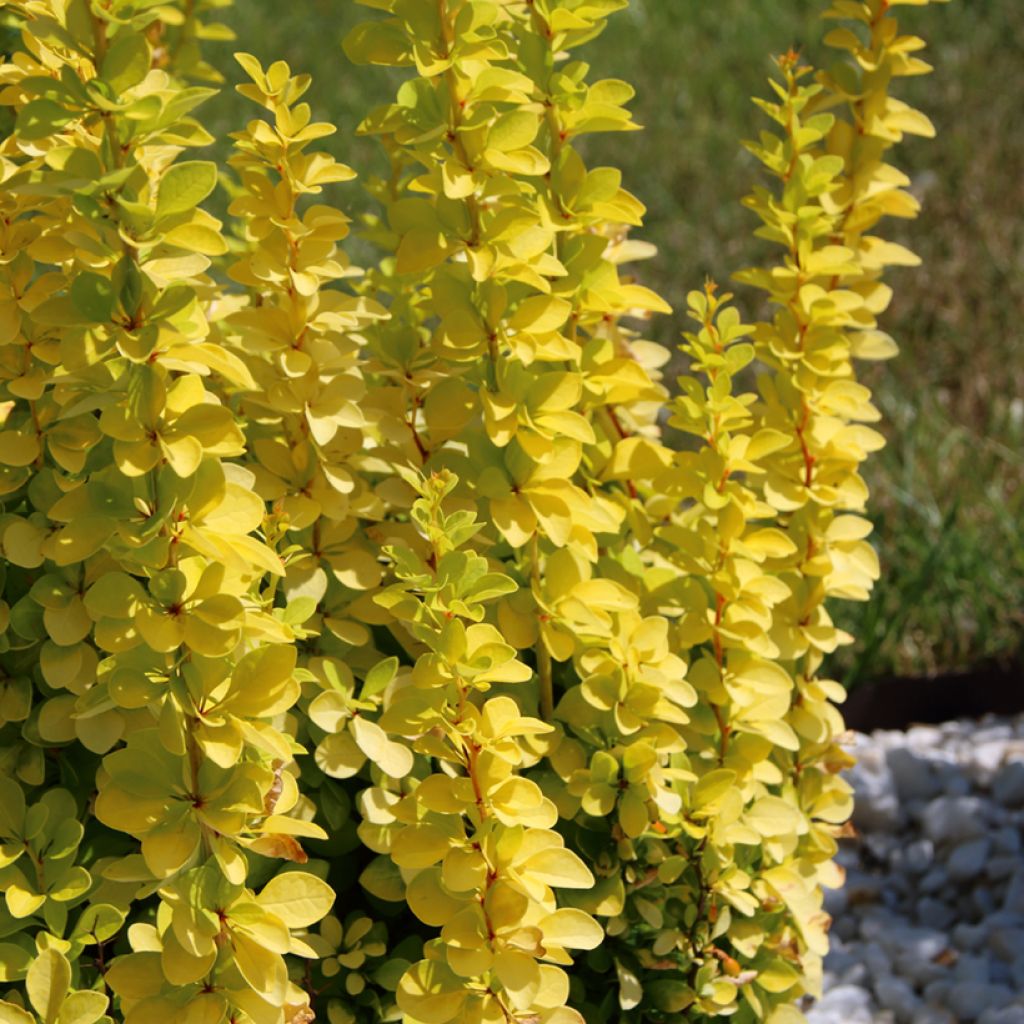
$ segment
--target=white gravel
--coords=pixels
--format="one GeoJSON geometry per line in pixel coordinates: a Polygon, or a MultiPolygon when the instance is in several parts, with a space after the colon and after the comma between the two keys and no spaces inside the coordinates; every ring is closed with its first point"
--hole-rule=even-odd
{"type": "Polygon", "coordinates": [[[858,795],[854,821],[859,837],[843,841],[839,859],[848,874],[844,888],[827,894],[826,907],[833,916],[832,949],[825,962],[825,996],[807,1013],[810,1024],[1024,1024],[1024,718],[989,718],[856,736],[854,751],[860,762],[849,775],[858,795]]]}

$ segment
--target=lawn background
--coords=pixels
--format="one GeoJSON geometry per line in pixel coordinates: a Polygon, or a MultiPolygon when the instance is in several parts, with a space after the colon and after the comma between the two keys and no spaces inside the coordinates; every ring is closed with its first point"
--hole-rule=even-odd
{"type": "MultiPolygon", "coordinates": [[[[884,324],[902,345],[902,356],[867,373],[885,416],[889,446],[867,469],[884,576],[871,603],[839,612],[859,642],[836,666],[850,682],[888,674],[931,673],[994,659],[1010,661],[1020,653],[1024,607],[1024,287],[1024,9],[1023,0],[953,0],[952,4],[899,8],[902,24],[928,39],[935,76],[901,83],[901,95],[926,111],[939,127],[938,140],[908,140],[895,159],[912,174],[925,211],[919,220],[885,228],[924,257],[924,268],[894,272],[897,298],[884,324]]],[[[596,139],[584,147],[589,163],[611,163],[623,169],[627,186],[649,206],[643,237],[660,247],[659,259],[642,267],[644,279],[680,309],[686,292],[710,275],[721,281],[763,253],[751,234],[754,220],[737,202],[756,180],[757,169],[738,141],[757,135],[762,121],[748,97],[764,93],[771,55],[797,45],[812,61],[820,52],[822,2],[814,0],[635,0],[583,54],[599,77],[623,77],[637,88],[634,112],[645,133],[596,139]]],[[[310,95],[316,117],[337,123],[341,132],[327,143],[335,155],[366,173],[381,167],[375,142],[354,138],[355,127],[370,106],[389,99],[397,80],[387,72],[350,66],[339,45],[349,27],[374,14],[350,0],[240,0],[225,13],[238,41],[212,47],[215,64],[228,67],[230,49],[248,50],[267,62],[280,57],[315,76],[310,95]]],[[[213,105],[213,124],[222,137],[249,116],[245,102],[227,92],[213,105]]],[[[683,322],[679,314],[656,323],[652,337],[673,346],[683,322]]],[[[356,185],[336,196],[354,214],[366,204],[356,185]]],[[[757,312],[754,294],[739,291],[748,316],[757,312]]]]}

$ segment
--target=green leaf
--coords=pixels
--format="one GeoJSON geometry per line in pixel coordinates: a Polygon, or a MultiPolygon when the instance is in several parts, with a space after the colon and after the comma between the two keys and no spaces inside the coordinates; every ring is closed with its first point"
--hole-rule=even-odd
{"type": "Polygon", "coordinates": [[[398,866],[387,856],[376,856],[359,876],[359,881],[363,888],[372,895],[382,900],[390,902],[401,902],[405,896],[405,885],[398,866]]]}
{"type": "Polygon", "coordinates": [[[354,28],[342,42],[347,58],[355,64],[374,64],[388,66],[407,66],[412,63],[408,38],[399,26],[383,22],[366,22],[354,28]]]}
{"type": "Polygon", "coordinates": [[[57,133],[77,116],[52,100],[46,99],[38,99],[26,104],[18,113],[16,121],[16,131],[19,137],[27,141],[38,140],[57,133]]]}
{"type": "Polygon", "coordinates": [[[50,933],[54,935],[62,935],[66,932],[68,917],[68,905],[64,902],[58,902],[53,899],[47,899],[42,906],[42,916],[50,933]]]}
{"type": "Polygon", "coordinates": [[[103,78],[111,87],[116,95],[133,87],[143,80],[150,70],[151,64],[150,48],[144,36],[137,32],[125,32],[120,34],[111,45],[103,61],[101,72],[103,78]]]}
{"type": "Polygon", "coordinates": [[[157,218],[167,218],[191,211],[210,195],[216,186],[217,180],[217,168],[214,163],[207,161],[188,161],[171,166],[163,177],[159,186],[157,204],[157,218]]]}
{"type": "Polygon", "coordinates": [[[19,837],[23,826],[26,807],[24,792],[21,786],[13,779],[0,777],[0,837],[13,838],[19,837]]]}
{"type": "Polygon", "coordinates": [[[400,958],[394,958],[387,961],[373,972],[371,976],[375,984],[390,992],[395,992],[400,982],[401,978],[411,965],[410,961],[400,958]]]}
{"type": "Polygon", "coordinates": [[[34,958],[34,954],[13,943],[0,943],[0,982],[7,983],[19,981],[24,978],[34,958]]]}
{"type": "Polygon", "coordinates": [[[667,979],[657,981],[647,986],[648,997],[656,1008],[667,1013],[680,1013],[692,1004],[696,1000],[693,992],[684,982],[667,979]]]}
{"type": "Polygon", "coordinates": [[[111,280],[94,273],[88,272],[79,275],[72,284],[70,294],[75,308],[92,323],[105,323],[111,320],[115,300],[111,280]]]}
{"type": "Polygon", "coordinates": [[[123,310],[130,317],[135,317],[140,307],[143,296],[143,284],[142,275],[135,260],[126,255],[116,265],[113,276],[113,280],[117,286],[118,299],[123,310]]]}

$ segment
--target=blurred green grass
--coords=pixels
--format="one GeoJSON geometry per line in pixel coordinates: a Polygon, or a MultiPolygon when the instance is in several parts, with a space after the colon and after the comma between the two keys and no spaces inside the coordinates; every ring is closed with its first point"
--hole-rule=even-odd
{"type": "MultiPolygon", "coordinates": [[[[871,602],[839,613],[859,643],[837,666],[852,681],[881,675],[928,673],[1019,656],[1024,622],[1024,350],[1021,337],[1024,285],[1024,17],[1020,0],[954,0],[952,4],[902,8],[904,26],[926,37],[936,75],[902,84],[902,95],[928,113],[940,128],[937,141],[910,140],[897,157],[926,205],[920,220],[886,228],[924,257],[924,268],[894,274],[897,297],[886,324],[902,345],[902,357],[867,373],[885,415],[889,446],[867,469],[884,575],[871,602]]],[[[812,60],[820,51],[820,0],[714,0],[636,0],[584,53],[598,76],[627,78],[638,90],[633,110],[645,133],[594,140],[587,148],[588,160],[615,164],[649,209],[643,236],[660,247],[659,259],[642,267],[645,279],[680,309],[687,291],[709,275],[721,281],[761,255],[750,216],[737,202],[756,180],[757,169],[738,141],[755,135],[762,123],[748,97],[764,92],[771,56],[795,44],[812,60]]],[[[310,98],[317,115],[342,129],[329,143],[335,155],[366,173],[382,166],[375,144],[352,136],[365,110],[391,96],[396,80],[385,72],[350,67],[338,44],[348,29],[369,13],[352,3],[327,0],[242,0],[228,15],[240,47],[267,61],[281,57],[315,76],[310,98]]],[[[250,114],[227,92],[213,104],[213,126],[223,136],[250,114]]],[[[673,346],[683,324],[677,316],[654,326],[656,339],[673,346]]],[[[351,186],[337,197],[353,212],[366,202],[351,186]]],[[[740,300],[753,315],[755,297],[741,292],[740,300]]],[[[224,46],[219,66],[230,63],[224,46]]]]}

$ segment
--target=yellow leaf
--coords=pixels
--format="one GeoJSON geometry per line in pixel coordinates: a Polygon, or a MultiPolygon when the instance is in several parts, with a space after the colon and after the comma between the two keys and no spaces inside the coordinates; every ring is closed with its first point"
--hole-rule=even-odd
{"type": "Polygon", "coordinates": [[[490,510],[492,521],[513,548],[520,548],[526,545],[535,533],[537,528],[537,518],[530,506],[517,495],[511,495],[506,498],[493,498],[490,502],[490,510]]]}
{"type": "Polygon", "coordinates": [[[0,1024],[37,1024],[36,1019],[33,1015],[26,1010],[14,1004],[4,1001],[0,1001],[0,1024]]]}
{"type": "Polygon", "coordinates": [[[510,320],[510,326],[516,331],[523,331],[531,333],[546,333],[557,330],[565,324],[572,311],[572,305],[567,300],[545,295],[531,296],[520,304],[510,320]]]}
{"type": "Polygon", "coordinates": [[[800,974],[793,966],[781,959],[776,958],[769,966],[758,971],[756,980],[758,985],[767,991],[778,994],[787,991],[800,981],[800,974]]]}
{"type": "Polygon", "coordinates": [[[561,847],[548,847],[537,852],[525,861],[523,866],[529,878],[560,888],[588,889],[594,885],[594,878],[590,870],[574,852],[561,847]]]}
{"type": "Polygon", "coordinates": [[[501,784],[489,794],[489,801],[497,818],[504,824],[510,827],[521,825],[542,828],[552,828],[557,820],[558,814],[554,804],[544,796],[537,783],[520,776],[513,776],[501,784]]]}
{"type": "Polygon", "coordinates": [[[811,952],[824,956],[828,949],[827,928],[831,920],[821,907],[821,893],[812,880],[803,878],[791,866],[779,865],[762,871],[761,876],[788,906],[811,952]]]}
{"type": "Polygon", "coordinates": [[[510,997],[515,1008],[524,1011],[530,1009],[541,986],[541,973],[539,964],[532,956],[512,950],[503,950],[494,957],[493,969],[503,987],[510,997]]]}
{"type": "Polygon", "coordinates": [[[601,925],[588,914],[575,908],[560,908],[540,921],[539,926],[543,932],[545,944],[584,950],[597,948],[602,942],[605,934],[601,925]]]}
{"type": "Polygon", "coordinates": [[[330,911],[336,897],[330,886],[315,875],[296,871],[287,871],[276,876],[268,882],[257,898],[261,907],[277,916],[290,928],[306,928],[323,918],[330,911]]]}
{"type": "Polygon", "coordinates": [[[672,452],[664,446],[642,437],[629,437],[621,440],[616,444],[612,458],[604,470],[604,478],[611,480],[633,479],[638,480],[650,480],[661,474],[672,463],[672,452]]]}
{"type": "Polygon", "coordinates": [[[216,958],[216,949],[211,950],[208,954],[197,956],[184,949],[171,928],[164,937],[161,958],[161,965],[167,981],[176,986],[184,986],[199,981],[210,971],[216,958]]]}
{"type": "Polygon", "coordinates": [[[135,619],[136,626],[146,643],[155,651],[163,653],[173,651],[180,647],[184,641],[185,635],[184,615],[170,615],[163,607],[144,605],[138,612],[135,619]]]}
{"type": "Polygon", "coordinates": [[[326,736],[317,746],[315,752],[315,762],[323,772],[333,778],[345,779],[355,776],[366,762],[366,756],[347,730],[326,736]]]}
{"type": "Polygon", "coordinates": [[[402,744],[391,741],[379,725],[361,716],[354,716],[348,724],[356,743],[366,756],[391,778],[404,778],[412,769],[415,760],[411,749],[402,744]]]}
{"type": "Polygon", "coordinates": [[[618,811],[619,821],[625,834],[631,838],[638,838],[649,826],[649,815],[646,803],[628,789],[620,799],[618,811]]]}
{"type": "Polygon", "coordinates": [[[45,903],[45,896],[29,892],[12,883],[5,893],[6,907],[13,917],[19,919],[29,917],[45,903]]]}
{"type": "Polygon", "coordinates": [[[468,804],[475,802],[471,780],[464,778],[454,778],[444,774],[434,774],[429,776],[418,785],[415,791],[416,802],[428,810],[446,814],[462,814],[468,804]]]}
{"type": "MultiPolygon", "coordinates": [[[[432,867],[418,873],[407,885],[405,897],[409,907],[418,919],[428,926],[442,928],[466,906],[466,899],[457,897],[448,892],[442,884],[442,872],[440,868],[432,867]]],[[[390,896],[384,898],[399,898],[390,896]]]]}
{"type": "Polygon", "coordinates": [[[742,545],[755,555],[767,558],[783,558],[795,553],[797,549],[793,541],[781,530],[774,528],[763,528],[752,532],[742,538],[742,545]]]}
{"type": "Polygon", "coordinates": [[[797,835],[806,832],[807,826],[803,816],[797,808],[780,797],[766,796],[758,799],[744,812],[744,820],[763,836],[768,837],[787,835],[797,835]]]}
{"type": "Polygon", "coordinates": [[[329,837],[323,828],[314,822],[295,817],[289,817],[279,814],[272,814],[265,818],[261,827],[264,832],[325,840],[329,837]]]}
{"type": "Polygon", "coordinates": [[[286,1001],[288,981],[287,969],[283,958],[278,954],[265,949],[261,943],[236,930],[232,934],[232,944],[235,955],[235,963],[244,980],[256,993],[273,1006],[282,1007],[286,1001]]]}
{"type": "Polygon", "coordinates": [[[460,1018],[467,996],[462,980],[445,965],[436,961],[422,961],[409,968],[401,979],[397,992],[398,1007],[407,1015],[421,1024],[447,1024],[460,1018]]]}
{"type": "Polygon", "coordinates": [[[401,868],[418,869],[431,867],[441,861],[451,846],[451,837],[437,825],[426,823],[408,826],[402,833],[401,838],[392,850],[392,858],[401,868]]]}
{"type": "Polygon", "coordinates": [[[165,458],[172,469],[179,477],[188,478],[196,472],[203,458],[203,447],[199,440],[192,436],[183,436],[169,442],[165,441],[161,438],[160,446],[165,458]]]}
{"type": "Polygon", "coordinates": [[[200,994],[189,1002],[185,1008],[182,1024],[221,1024],[227,1017],[229,1006],[224,994],[216,992],[210,992],[200,994]]]}
{"type": "Polygon", "coordinates": [[[852,354],[856,358],[867,360],[888,360],[899,354],[898,345],[890,335],[880,330],[866,330],[864,331],[851,332],[849,336],[852,354]]]}
{"type": "Polygon", "coordinates": [[[707,811],[719,803],[724,795],[736,785],[736,773],[728,769],[715,769],[702,776],[695,786],[693,792],[692,805],[695,811],[707,811]]]}

